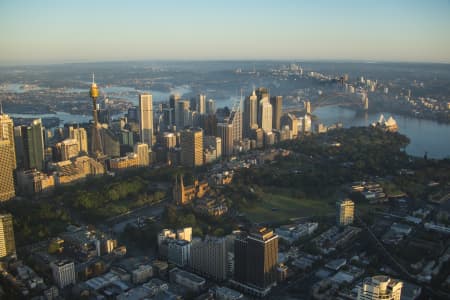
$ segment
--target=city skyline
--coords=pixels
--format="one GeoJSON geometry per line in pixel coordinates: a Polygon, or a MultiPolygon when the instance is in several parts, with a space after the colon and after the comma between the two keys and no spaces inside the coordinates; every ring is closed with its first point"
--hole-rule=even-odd
{"type": "Polygon", "coordinates": [[[275,59],[386,61],[432,62],[450,63],[450,38],[448,34],[450,23],[447,17],[450,10],[450,2],[442,0],[428,2],[414,1],[381,1],[374,3],[355,1],[336,2],[324,0],[312,3],[285,1],[247,1],[243,3],[232,1],[209,3],[205,1],[166,3],[155,1],[135,1],[125,6],[116,1],[81,1],[66,3],[55,1],[17,1],[0,3],[1,16],[0,27],[2,48],[0,52],[0,65],[108,61],[147,60],[198,60],[275,59]]]}

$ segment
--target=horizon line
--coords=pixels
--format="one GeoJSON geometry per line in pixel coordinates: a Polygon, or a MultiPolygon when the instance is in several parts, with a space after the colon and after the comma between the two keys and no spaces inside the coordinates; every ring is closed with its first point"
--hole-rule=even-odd
{"type": "Polygon", "coordinates": [[[253,58],[255,59],[247,58],[207,58],[203,59],[199,58],[149,58],[147,59],[122,59],[100,60],[71,60],[55,62],[16,63],[8,63],[0,62],[0,68],[9,67],[22,67],[45,66],[49,66],[77,64],[95,64],[118,63],[154,62],[303,62],[308,63],[315,62],[338,63],[350,63],[373,64],[384,64],[382,63],[390,64],[394,63],[407,64],[431,64],[450,65],[450,61],[422,61],[400,60],[386,60],[364,59],[343,59],[321,58],[253,58]]]}

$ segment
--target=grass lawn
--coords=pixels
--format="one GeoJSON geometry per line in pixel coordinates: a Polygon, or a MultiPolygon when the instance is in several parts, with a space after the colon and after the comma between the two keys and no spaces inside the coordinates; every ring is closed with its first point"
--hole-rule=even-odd
{"type": "Polygon", "coordinates": [[[330,203],[328,199],[304,199],[297,198],[287,195],[284,193],[276,193],[262,192],[261,196],[263,200],[259,203],[255,203],[252,207],[248,207],[241,210],[252,222],[276,222],[288,220],[290,218],[294,218],[312,216],[320,216],[333,214],[335,210],[334,202],[330,203]]]}

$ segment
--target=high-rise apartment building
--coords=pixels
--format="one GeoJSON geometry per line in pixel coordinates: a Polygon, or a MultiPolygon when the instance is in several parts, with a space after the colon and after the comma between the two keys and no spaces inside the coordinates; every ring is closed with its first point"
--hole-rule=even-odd
{"type": "Polygon", "coordinates": [[[218,123],[217,126],[217,136],[221,138],[222,150],[222,155],[227,156],[231,156],[233,152],[233,125],[228,123],[218,123]]]}
{"type": "Polygon", "coordinates": [[[14,154],[9,140],[5,139],[0,139],[0,201],[5,201],[9,200],[15,196],[15,192],[13,171],[13,166],[12,162],[14,159],[14,154]]]}
{"type": "Polygon", "coordinates": [[[275,129],[280,130],[281,128],[280,122],[282,113],[282,96],[274,96],[270,98],[270,102],[272,106],[272,128],[275,129]]]}
{"type": "Polygon", "coordinates": [[[16,167],[16,158],[15,147],[14,128],[13,121],[8,115],[3,113],[2,107],[0,103],[0,140],[8,140],[11,148],[13,152],[13,157],[11,161],[14,170],[16,167]]]}
{"type": "Polygon", "coordinates": [[[357,300],[400,300],[403,284],[402,282],[388,277],[389,276],[379,275],[364,279],[362,286],[358,290],[357,300]]]}
{"type": "Polygon", "coordinates": [[[349,199],[344,199],[346,200],[339,201],[336,203],[337,213],[337,221],[338,225],[343,226],[349,225],[353,223],[354,219],[354,212],[355,206],[353,201],[349,199]]]}
{"type": "Polygon", "coordinates": [[[203,133],[202,129],[198,128],[192,128],[190,129],[186,129],[181,132],[181,161],[182,165],[189,167],[194,167],[203,165],[203,133]]]}
{"type": "Polygon", "coordinates": [[[276,271],[278,255],[278,236],[272,230],[262,227],[252,231],[248,235],[244,233],[237,237],[234,243],[235,255],[235,263],[234,280],[254,292],[260,295],[264,295],[268,293],[276,281],[276,271]]]}
{"type": "Polygon", "coordinates": [[[146,143],[151,148],[153,144],[153,108],[152,95],[145,93],[139,95],[139,122],[140,130],[141,142],[146,143]]]}
{"type": "Polygon", "coordinates": [[[36,119],[28,126],[22,126],[22,133],[24,153],[24,162],[25,169],[30,169],[35,168],[41,171],[44,169],[44,148],[43,129],[41,119],[36,119]]]}
{"type": "Polygon", "coordinates": [[[76,283],[75,268],[74,262],[73,261],[65,260],[59,260],[61,261],[52,262],[50,265],[52,270],[53,278],[55,282],[58,286],[59,288],[63,288],[69,285],[74,284],[76,283]]]}
{"type": "Polygon", "coordinates": [[[195,239],[192,241],[189,266],[196,272],[201,275],[206,276],[218,281],[222,281],[226,279],[227,275],[227,262],[226,239],[224,238],[211,237],[207,236],[205,240],[195,239]]]}
{"type": "Polygon", "coordinates": [[[15,254],[16,249],[14,235],[13,223],[13,219],[11,214],[0,214],[0,258],[2,258],[10,255],[15,254]]]}

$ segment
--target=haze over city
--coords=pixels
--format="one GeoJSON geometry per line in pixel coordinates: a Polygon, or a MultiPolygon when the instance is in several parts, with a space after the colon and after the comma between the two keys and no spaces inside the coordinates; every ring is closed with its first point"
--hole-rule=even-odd
{"type": "Polygon", "coordinates": [[[446,0],[414,1],[334,1],[330,0],[308,1],[236,1],[135,1],[57,1],[53,0],[35,1],[18,0],[14,1],[0,1],[0,64],[32,64],[74,62],[170,59],[182,60],[281,59],[372,61],[450,62],[450,17],[450,2],[446,0]]]}
{"type": "Polygon", "coordinates": [[[329,0],[129,1],[102,0],[52,1],[0,0],[0,300],[62,300],[66,299],[151,300],[431,300],[450,299],[450,1],[333,1],[329,0]]]}

